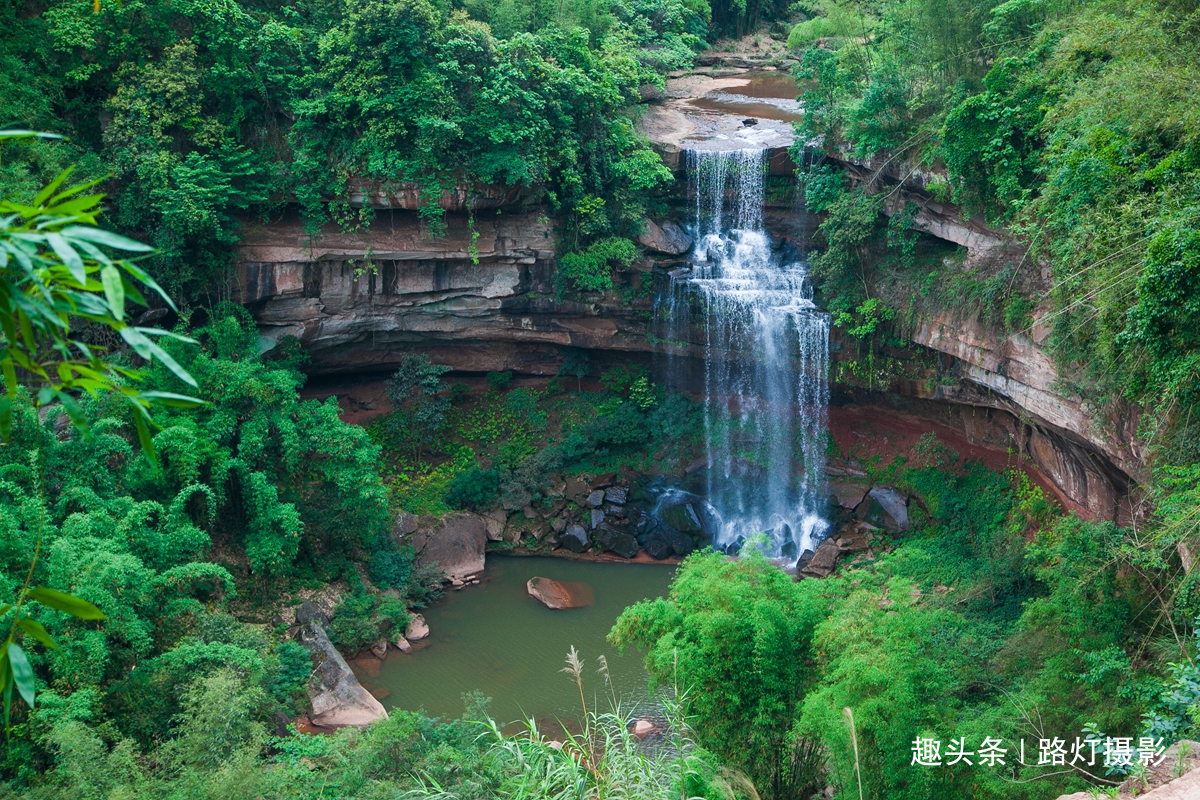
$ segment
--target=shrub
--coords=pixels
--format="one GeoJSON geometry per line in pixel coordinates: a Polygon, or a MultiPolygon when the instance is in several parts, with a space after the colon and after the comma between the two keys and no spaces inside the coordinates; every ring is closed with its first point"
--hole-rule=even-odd
{"type": "Polygon", "coordinates": [[[445,503],[453,508],[481,510],[491,507],[498,497],[500,476],[497,470],[477,467],[458,475],[451,481],[445,496],[445,503]]]}
{"type": "Polygon", "coordinates": [[[286,641],[275,647],[274,652],[278,658],[279,664],[266,682],[266,688],[274,699],[286,706],[293,706],[296,700],[302,695],[305,684],[312,671],[312,665],[309,653],[302,645],[292,641],[286,641]]]}
{"type": "Polygon", "coordinates": [[[402,547],[398,549],[379,549],[372,554],[369,571],[372,582],[378,587],[402,590],[406,585],[411,575],[415,558],[415,551],[410,547],[402,547]]]}
{"type": "Polygon", "coordinates": [[[495,391],[502,391],[506,389],[510,386],[513,375],[512,370],[500,372],[496,371],[488,371],[486,378],[491,388],[495,391]]]}
{"type": "Polygon", "coordinates": [[[637,256],[637,248],[631,240],[619,237],[610,237],[595,242],[582,253],[569,253],[560,258],[554,280],[560,295],[569,289],[580,291],[603,291],[612,288],[611,265],[615,263],[622,267],[627,267],[637,256]]]}
{"type": "Polygon", "coordinates": [[[393,597],[376,595],[359,592],[349,596],[335,608],[329,632],[331,641],[340,650],[346,652],[357,652],[389,635],[395,630],[407,624],[409,617],[404,601],[393,597]]]}

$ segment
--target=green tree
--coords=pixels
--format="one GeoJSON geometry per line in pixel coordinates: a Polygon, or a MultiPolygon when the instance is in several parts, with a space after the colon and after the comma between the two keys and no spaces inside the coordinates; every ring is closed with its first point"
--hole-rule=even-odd
{"type": "Polygon", "coordinates": [[[789,785],[791,752],[787,741],[798,707],[812,679],[809,668],[813,630],[825,613],[825,602],[816,592],[800,591],[790,577],[756,553],[734,560],[719,553],[709,552],[688,557],[677,574],[668,597],[640,602],[624,611],[608,637],[618,647],[633,646],[646,651],[646,668],[658,682],[675,682],[690,696],[690,711],[698,717],[697,741],[748,773],[764,796],[774,797],[789,789],[797,791],[802,787],[789,785]]]}
{"type": "Polygon", "coordinates": [[[386,383],[385,390],[393,408],[395,422],[401,434],[412,445],[414,462],[419,463],[421,450],[434,443],[446,424],[446,413],[450,407],[449,400],[440,396],[446,389],[440,376],[450,371],[449,367],[433,364],[427,355],[406,355],[398,369],[386,383]]]}

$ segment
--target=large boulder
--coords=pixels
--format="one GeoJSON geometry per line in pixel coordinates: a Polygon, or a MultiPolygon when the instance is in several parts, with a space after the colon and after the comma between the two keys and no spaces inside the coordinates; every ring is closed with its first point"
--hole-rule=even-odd
{"type": "Polygon", "coordinates": [[[387,718],[388,714],[378,700],[362,687],[341,655],[332,644],[319,623],[311,621],[300,628],[300,643],[309,651],[314,668],[308,683],[311,710],[309,716],[314,725],[330,728],[367,725],[377,720],[387,718]]]}
{"type": "Polygon", "coordinates": [[[605,501],[610,504],[617,505],[625,505],[628,497],[628,490],[623,487],[611,487],[605,490],[604,495],[605,501]]]}
{"type": "Polygon", "coordinates": [[[692,537],[669,526],[664,526],[663,529],[664,534],[674,553],[679,556],[686,556],[696,549],[696,542],[692,537]]]}
{"type": "Polygon", "coordinates": [[[698,533],[702,531],[703,527],[699,517],[691,503],[680,503],[667,506],[659,513],[664,523],[678,531],[686,533],[698,533]]]}
{"type": "Polygon", "coordinates": [[[828,480],[828,488],[832,497],[840,507],[853,511],[862,502],[870,489],[870,484],[866,482],[855,481],[847,479],[828,480]]]}
{"type": "Polygon", "coordinates": [[[828,538],[820,543],[808,564],[800,571],[804,574],[815,577],[826,577],[831,574],[837,562],[840,552],[839,548],[832,538],[828,538]]]}
{"type": "Polygon", "coordinates": [[[503,538],[503,533],[507,523],[508,515],[503,509],[498,508],[490,511],[484,515],[484,520],[487,537],[489,541],[501,541],[503,538]]]}
{"type": "Polygon", "coordinates": [[[416,561],[423,566],[435,561],[448,578],[459,579],[482,572],[485,566],[485,550],[488,537],[487,528],[483,519],[477,515],[466,513],[454,513],[446,516],[433,526],[419,529],[413,536],[413,545],[417,552],[416,561]]]}
{"type": "Polygon", "coordinates": [[[528,580],[526,586],[528,595],[552,610],[560,610],[587,606],[594,604],[594,596],[591,588],[587,583],[573,582],[562,582],[542,577],[535,577],[528,580]]]}
{"type": "Polygon", "coordinates": [[[297,625],[306,625],[310,622],[316,621],[320,625],[325,625],[329,624],[331,620],[330,616],[320,609],[320,607],[310,600],[305,600],[297,609],[295,615],[297,625]]]}
{"type": "Polygon", "coordinates": [[[405,632],[405,638],[411,641],[418,641],[429,637],[430,630],[425,618],[420,614],[414,614],[407,624],[405,632]]]}
{"type": "Polygon", "coordinates": [[[646,551],[652,558],[660,560],[668,558],[675,553],[666,535],[664,528],[660,526],[652,529],[639,536],[638,540],[646,551]]]}
{"type": "Polygon", "coordinates": [[[666,221],[661,226],[650,220],[646,219],[646,231],[639,235],[638,242],[648,249],[670,255],[680,255],[686,253],[692,246],[692,239],[683,229],[674,222],[666,221]]]}
{"type": "Polygon", "coordinates": [[[566,528],[561,537],[561,543],[563,547],[573,552],[581,553],[588,549],[590,545],[589,537],[587,532],[581,525],[575,524],[570,524],[566,528]]]}
{"type": "Polygon", "coordinates": [[[625,558],[633,558],[639,549],[639,544],[633,536],[606,523],[601,523],[592,534],[597,548],[604,551],[611,551],[625,558]]]}
{"type": "Polygon", "coordinates": [[[415,533],[418,528],[418,516],[407,512],[401,512],[394,521],[393,526],[393,534],[398,540],[403,537],[415,533]]]}
{"type": "Polygon", "coordinates": [[[908,530],[909,522],[906,496],[893,487],[877,486],[870,490],[867,502],[861,504],[856,512],[856,516],[877,526],[893,532],[902,532],[908,530]]]}

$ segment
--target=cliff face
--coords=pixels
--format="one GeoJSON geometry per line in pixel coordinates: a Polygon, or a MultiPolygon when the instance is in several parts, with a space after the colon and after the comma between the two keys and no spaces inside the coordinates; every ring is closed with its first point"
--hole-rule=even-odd
{"type": "MultiPolygon", "coordinates": [[[[651,353],[666,349],[653,336],[650,280],[683,263],[679,257],[649,258],[618,278],[626,294],[589,295],[582,301],[557,301],[554,292],[554,229],[544,210],[514,204],[477,213],[473,224],[461,210],[446,213],[444,235],[435,235],[414,211],[382,207],[368,229],[349,233],[332,226],[309,238],[298,220],[286,220],[247,231],[238,247],[234,298],[248,306],[259,322],[265,350],[285,335],[297,336],[310,352],[316,375],[391,371],[408,352],[421,351],[459,371],[513,370],[528,375],[553,375],[561,368],[565,348],[584,348],[603,361],[649,360],[651,353]]],[[[1137,410],[1119,405],[1104,412],[1059,391],[1056,365],[1043,348],[1047,326],[1035,326],[1031,335],[1000,336],[948,310],[918,322],[911,334],[912,351],[939,353],[942,380],[898,381],[871,399],[855,391],[856,402],[892,404],[886,397],[905,396],[911,412],[954,425],[972,441],[1020,456],[1036,464],[1073,508],[1105,519],[1129,519],[1131,489],[1143,476],[1143,450],[1136,438],[1137,410]]],[[[1025,258],[1022,245],[978,220],[964,220],[959,209],[933,201],[923,188],[925,177],[900,165],[875,165],[844,161],[855,180],[890,190],[886,210],[892,214],[910,201],[920,208],[913,223],[927,233],[963,246],[975,263],[1025,258]]],[[[788,203],[766,209],[768,231],[802,251],[810,249],[817,219],[788,203]]],[[[672,352],[699,360],[703,348],[672,345],[672,352]]],[[[772,163],[788,159],[782,145],[772,154],[772,163]]],[[[1045,280],[1039,270],[1025,267],[1031,281],[1045,280]]]]}
{"type": "Polygon", "coordinates": [[[555,301],[553,297],[553,227],[540,209],[479,214],[472,227],[465,214],[447,214],[445,236],[434,235],[414,211],[380,211],[367,230],[347,233],[333,225],[310,238],[296,219],[248,230],[238,247],[234,298],[252,309],[268,349],[284,335],[299,337],[311,354],[314,374],[347,373],[394,368],[407,352],[418,349],[461,371],[513,370],[530,374],[554,374],[561,362],[561,347],[613,350],[648,349],[645,324],[629,306],[555,301]]]}

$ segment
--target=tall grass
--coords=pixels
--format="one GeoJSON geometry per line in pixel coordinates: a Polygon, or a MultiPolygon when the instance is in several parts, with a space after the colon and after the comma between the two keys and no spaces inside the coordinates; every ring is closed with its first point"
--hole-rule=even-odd
{"type": "MultiPolygon", "coordinates": [[[[622,707],[608,680],[607,663],[601,658],[599,672],[608,684],[610,711],[583,710],[583,733],[572,733],[565,725],[555,739],[540,730],[534,718],[525,721],[519,734],[506,735],[490,717],[483,722],[480,737],[490,740],[486,757],[500,779],[495,796],[513,800],[760,800],[748,778],[720,766],[712,755],[693,742],[684,711],[685,701],[676,690],[661,698],[663,718],[656,721],[657,732],[643,740],[632,734],[636,716],[622,707]]],[[[403,795],[412,800],[459,800],[458,795],[441,787],[428,776],[420,776],[422,786],[403,795]]],[[[564,671],[580,689],[582,703],[584,661],[572,646],[564,671]]]]}

